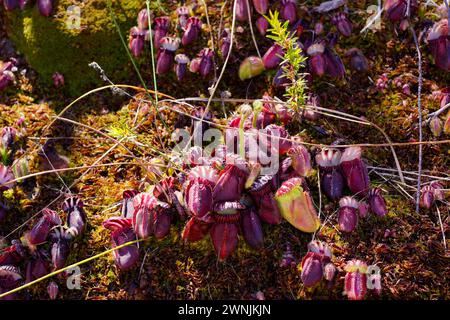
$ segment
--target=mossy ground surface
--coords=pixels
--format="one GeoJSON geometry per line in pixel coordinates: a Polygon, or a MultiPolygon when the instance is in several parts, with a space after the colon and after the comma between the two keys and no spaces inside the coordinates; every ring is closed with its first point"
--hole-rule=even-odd
{"type": "MultiPolygon", "coordinates": [[[[81,290],[67,290],[64,285],[64,277],[57,277],[62,299],[252,299],[257,291],[262,291],[267,299],[345,299],[342,294],[345,262],[356,257],[381,267],[383,289],[380,296],[370,293],[368,299],[449,299],[449,253],[445,251],[439,221],[436,210],[414,213],[414,203],[389,182],[372,173],[372,185],[382,187],[387,200],[389,214],[383,218],[370,217],[360,220],[357,231],[349,235],[341,234],[336,227],[336,205],[322,198],[322,214],[329,221],[316,236],[331,245],[339,273],[331,287],[324,283],[313,289],[304,289],[297,268],[279,268],[279,262],[288,243],[299,261],[304,255],[311,235],[300,232],[285,222],[278,226],[264,226],[265,247],[258,251],[252,250],[241,240],[237,251],[225,262],[218,262],[209,238],[194,244],[182,244],[180,234],[185,222],[179,219],[172,226],[170,236],[159,242],[153,238],[141,244],[141,263],[130,272],[119,272],[109,254],[82,266],[81,290]]],[[[4,241],[20,237],[32,224],[35,219],[16,229],[65,190],[60,178],[68,185],[76,182],[71,190],[83,199],[89,221],[86,233],[73,247],[67,263],[75,263],[110,248],[109,232],[100,225],[107,218],[118,214],[118,203],[124,190],[151,183],[152,178],[121,145],[108,152],[114,142],[85,127],[58,121],[43,137],[42,130],[52,116],[73,100],[67,97],[67,91],[86,89],[98,79],[96,73],[76,64],[77,73],[86,74],[87,79],[79,79],[84,83],[63,89],[49,89],[48,78],[54,71],[67,72],[67,82],[77,81],[79,74],[71,76],[69,61],[58,43],[52,43],[55,53],[42,61],[38,59],[46,49],[31,41],[27,46],[25,21],[28,29],[39,25],[50,34],[57,33],[55,39],[59,38],[58,24],[63,17],[47,20],[38,16],[34,8],[10,17],[18,29],[12,37],[33,67],[42,69],[34,79],[20,78],[16,87],[7,90],[0,105],[0,126],[13,125],[22,114],[25,118],[25,128],[16,157],[28,155],[31,172],[38,172],[42,161],[35,151],[44,141],[35,138],[58,138],[54,142],[59,153],[69,158],[72,167],[92,164],[108,151],[102,162],[130,162],[126,165],[79,170],[57,176],[53,174],[27,180],[5,195],[11,205],[8,220],[0,226],[0,236],[17,230],[4,241]]],[[[381,127],[394,142],[417,141],[417,67],[415,50],[409,32],[396,32],[385,22],[381,32],[364,35],[358,33],[368,17],[365,10],[370,1],[357,1],[349,15],[356,27],[350,38],[340,40],[336,49],[341,56],[351,47],[359,47],[370,61],[370,73],[362,76],[348,70],[345,82],[325,79],[315,81],[311,89],[320,96],[323,107],[341,111],[365,118],[381,127]],[[385,72],[391,81],[400,76],[402,83],[409,83],[412,93],[408,96],[391,83],[384,92],[376,90],[373,82],[385,72]]],[[[175,112],[155,111],[152,102],[138,102],[106,91],[91,95],[74,105],[64,116],[104,132],[114,134],[138,158],[147,161],[154,157],[151,148],[165,150],[171,133],[160,120],[162,114],[169,128],[184,122],[175,112]]],[[[314,122],[292,123],[288,128],[291,135],[300,135],[306,142],[328,144],[340,139],[346,143],[386,143],[384,136],[374,128],[326,117],[314,122]]],[[[108,19],[108,29],[89,36],[89,46],[74,35],[70,43],[78,43],[80,50],[95,50],[100,55],[75,57],[85,62],[92,58],[100,64],[113,81],[138,84],[137,77],[129,70],[123,74],[117,66],[131,67],[117,34],[108,19]],[[112,42],[104,46],[105,38],[112,42]]],[[[229,90],[235,98],[260,98],[265,90],[280,97],[282,93],[270,87],[272,72],[267,72],[251,81],[239,82],[237,75],[239,61],[255,51],[246,23],[238,23],[237,42],[226,73],[219,87],[220,91],[229,90]]],[[[432,99],[432,92],[450,83],[449,75],[440,71],[430,62],[428,49],[423,45],[424,64],[423,116],[438,109],[438,102],[432,99]]],[[[172,75],[158,77],[158,87],[162,92],[178,98],[189,96],[207,96],[211,82],[192,75],[182,84],[177,83],[172,75]]],[[[424,174],[450,177],[449,144],[429,144],[424,147],[424,174]]],[[[371,166],[396,168],[389,147],[366,147],[363,154],[371,166]]],[[[403,170],[417,171],[418,147],[413,145],[395,147],[403,170]]],[[[139,1],[122,1],[127,4],[122,21],[125,31],[134,23],[133,19],[143,4],[139,1]]],[[[222,2],[207,1],[213,31],[219,27],[222,2]]],[[[151,88],[151,65],[148,52],[138,61],[146,84],[151,88]]],[[[47,299],[45,280],[23,295],[33,299],[47,299]]],[[[444,229],[448,239],[449,206],[443,203],[439,206],[444,229]]],[[[156,15],[173,14],[176,1],[162,1],[165,12],[156,15]]],[[[315,202],[319,203],[317,179],[308,180],[315,202]]],[[[270,42],[256,35],[262,53],[270,46],[270,42]]],[[[103,25],[99,18],[109,19],[102,5],[98,10],[95,20],[103,25]]],[[[195,53],[210,40],[205,31],[201,43],[192,49],[195,53]]],[[[424,141],[435,140],[428,127],[424,127],[424,141]]],[[[224,9],[224,25],[229,25],[230,5],[224,9]]],[[[218,103],[212,105],[218,117],[222,116],[222,105],[218,103]]],[[[237,106],[232,104],[225,104],[228,114],[237,106]]],[[[198,4],[196,14],[204,13],[202,6],[198,4]]],[[[308,7],[321,1],[305,1],[308,7]]],[[[136,99],[149,99],[141,92],[136,99]]],[[[44,42],[46,33],[37,32],[44,42]]],[[[60,201],[51,206],[59,209],[60,201]]],[[[325,16],[325,21],[329,26],[329,17],[325,16]]],[[[216,59],[221,67],[223,59],[216,59]]],[[[160,106],[173,106],[163,102],[160,106]]]]}
{"type": "MultiPolygon", "coordinates": [[[[16,45],[18,51],[24,54],[29,64],[38,72],[40,81],[45,85],[49,86],[52,82],[52,76],[56,71],[65,76],[67,85],[65,89],[66,95],[77,96],[101,83],[98,72],[88,66],[92,62],[96,62],[103,67],[107,74],[118,81],[126,79],[128,74],[132,69],[130,61],[122,44],[109,10],[106,1],[83,1],[59,0],[55,2],[55,7],[51,18],[41,16],[36,6],[27,6],[24,11],[16,10],[6,16],[7,30],[9,35],[16,45]],[[77,5],[80,9],[80,28],[70,28],[67,24],[72,14],[68,9],[71,5],[77,5]]],[[[126,37],[130,28],[136,24],[136,14],[143,6],[142,1],[134,0],[110,1],[119,27],[126,37]]]]}

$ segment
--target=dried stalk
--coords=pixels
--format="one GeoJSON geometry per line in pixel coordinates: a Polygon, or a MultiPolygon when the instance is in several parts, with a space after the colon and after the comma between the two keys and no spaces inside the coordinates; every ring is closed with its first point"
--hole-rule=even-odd
{"type": "MultiPolygon", "coordinates": [[[[422,67],[422,58],[418,40],[415,32],[412,26],[410,26],[410,31],[412,34],[418,57],[418,65],[419,73],[417,98],[418,100],[417,104],[418,108],[419,136],[419,142],[422,142],[423,137],[422,128],[423,125],[422,114],[421,95],[423,82],[422,67]]],[[[423,148],[422,144],[419,144],[419,148],[418,171],[417,185],[416,200],[416,212],[418,213],[420,208],[419,206],[421,183],[422,166],[423,148]]],[[[410,5],[410,1],[408,1],[408,5],[410,5]]]]}

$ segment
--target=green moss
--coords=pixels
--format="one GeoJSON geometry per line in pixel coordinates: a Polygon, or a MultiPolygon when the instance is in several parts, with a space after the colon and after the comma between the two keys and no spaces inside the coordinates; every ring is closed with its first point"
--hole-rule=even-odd
{"type": "MultiPolygon", "coordinates": [[[[29,64],[38,72],[40,79],[44,84],[51,85],[53,72],[59,72],[65,76],[67,94],[77,95],[98,85],[101,81],[97,72],[87,65],[95,60],[115,83],[127,78],[132,71],[130,62],[109,12],[107,1],[94,0],[81,4],[71,0],[58,0],[51,18],[41,17],[35,5],[23,11],[16,10],[7,15],[7,31],[19,51],[24,54],[29,64]],[[68,17],[67,8],[74,4],[79,5],[81,10],[81,29],[68,29],[66,24],[68,17]]],[[[112,0],[112,6],[121,30],[126,38],[129,30],[136,22],[136,16],[145,3],[139,0],[112,0]]]]}

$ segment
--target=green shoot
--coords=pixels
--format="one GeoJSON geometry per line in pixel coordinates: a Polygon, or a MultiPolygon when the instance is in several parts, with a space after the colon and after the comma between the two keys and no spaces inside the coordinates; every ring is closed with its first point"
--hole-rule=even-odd
{"type": "Polygon", "coordinates": [[[289,80],[290,84],[286,89],[285,97],[288,97],[288,105],[298,114],[300,110],[305,104],[306,97],[305,90],[307,88],[305,79],[301,69],[305,67],[306,57],[302,55],[302,51],[297,42],[298,38],[294,36],[294,33],[288,30],[288,21],[282,22],[279,19],[279,11],[274,12],[270,11],[269,16],[265,16],[270,25],[267,37],[273,40],[284,49],[285,54],[284,54],[282,62],[283,75],[281,75],[289,80]]]}

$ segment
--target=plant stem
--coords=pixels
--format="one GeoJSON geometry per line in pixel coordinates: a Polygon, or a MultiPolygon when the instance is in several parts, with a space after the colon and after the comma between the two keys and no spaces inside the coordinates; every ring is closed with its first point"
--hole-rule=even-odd
{"type": "MultiPolygon", "coordinates": [[[[418,93],[417,91],[418,99],[417,105],[418,107],[419,135],[419,142],[423,142],[422,141],[422,117],[421,94],[423,82],[422,69],[422,59],[419,45],[418,41],[417,36],[412,26],[410,26],[410,30],[412,34],[416,48],[418,59],[419,78],[418,81],[418,93]]],[[[419,145],[418,174],[417,182],[416,201],[416,213],[418,213],[420,208],[419,205],[420,199],[421,183],[422,163],[422,159],[423,147],[421,143],[419,145]]]]}

